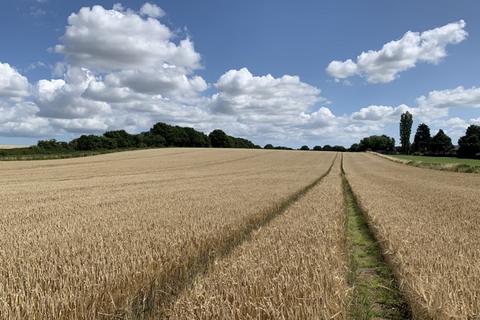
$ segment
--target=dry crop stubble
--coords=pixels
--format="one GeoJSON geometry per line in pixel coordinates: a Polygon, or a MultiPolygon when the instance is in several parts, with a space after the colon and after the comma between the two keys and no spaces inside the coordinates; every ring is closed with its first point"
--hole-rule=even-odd
{"type": "Polygon", "coordinates": [[[125,318],[142,315],[143,309],[153,307],[155,296],[167,299],[179,291],[171,286],[189,279],[205,258],[213,254],[233,234],[240,234],[247,224],[261,219],[264,214],[327,171],[335,155],[331,153],[294,152],[251,150],[165,149],[128,152],[76,159],[29,162],[3,162],[0,167],[0,201],[2,205],[0,229],[0,318],[25,319],[43,319],[47,318],[82,319],[119,316],[125,318]]]}
{"type": "Polygon", "coordinates": [[[353,191],[376,231],[377,236],[381,241],[387,256],[393,265],[402,289],[410,304],[416,318],[447,319],[477,319],[480,315],[480,218],[480,177],[476,175],[429,170],[398,164],[369,154],[345,154],[345,170],[353,191]]]}
{"type": "Polygon", "coordinates": [[[209,272],[196,280],[192,287],[185,291],[167,313],[170,319],[345,319],[348,300],[347,270],[348,266],[345,249],[345,222],[344,203],[340,172],[340,157],[338,157],[330,173],[302,197],[266,226],[254,232],[250,240],[238,247],[226,258],[217,260],[209,272]]]}

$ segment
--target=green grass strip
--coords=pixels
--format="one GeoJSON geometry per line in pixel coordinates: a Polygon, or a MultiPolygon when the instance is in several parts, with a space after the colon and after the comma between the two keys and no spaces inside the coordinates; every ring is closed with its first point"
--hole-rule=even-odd
{"type": "Polygon", "coordinates": [[[401,295],[391,269],[384,260],[381,248],[370,229],[365,216],[359,206],[354,195],[343,170],[343,157],[342,160],[342,175],[346,212],[347,218],[346,222],[347,240],[347,247],[349,251],[349,264],[350,268],[348,280],[352,290],[351,302],[349,309],[349,318],[358,320],[365,319],[411,319],[410,308],[401,295]]]}
{"type": "Polygon", "coordinates": [[[450,157],[438,157],[424,156],[402,155],[385,155],[373,152],[371,153],[391,161],[408,165],[421,168],[431,169],[445,171],[468,173],[480,173],[480,160],[476,159],[465,159],[450,157]]]}

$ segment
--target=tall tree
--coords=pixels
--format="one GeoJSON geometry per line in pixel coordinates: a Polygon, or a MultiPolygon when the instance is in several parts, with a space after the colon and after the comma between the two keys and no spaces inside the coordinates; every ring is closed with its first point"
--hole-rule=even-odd
{"type": "Polygon", "coordinates": [[[401,115],[400,126],[400,137],[402,148],[402,152],[408,154],[410,150],[410,139],[413,120],[412,114],[407,111],[401,115]]]}
{"type": "Polygon", "coordinates": [[[472,158],[480,158],[480,126],[474,125],[470,125],[466,131],[466,135],[460,138],[458,142],[459,146],[458,155],[459,157],[472,158]]]}
{"type": "Polygon", "coordinates": [[[430,150],[434,153],[438,155],[445,155],[452,151],[454,147],[453,146],[451,138],[448,135],[447,136],[441,128],[436,135],[432,137],[430,148],[430,150]]]}
{"type": "Polygon", "coordinates": [[[424,153],[428,152],[430,149],[431,139],[430,128],[425,123],[421,123],[418,127],[414,138],[414,142],[412,146],[413,151],[417,152],[424,153]]]}

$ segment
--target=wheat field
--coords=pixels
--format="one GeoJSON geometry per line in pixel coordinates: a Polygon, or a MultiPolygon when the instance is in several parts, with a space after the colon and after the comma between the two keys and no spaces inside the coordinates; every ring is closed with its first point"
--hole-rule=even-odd
{"type": "Polygon", "coordinates": [[[480,225],[478,217],[480,205],[480,175],[436,171],[403,165],[369,154],[264,150],[172,149],[134,151],[64,160],[1,162],[0,168],[0,319],[351,319],[351,301],[362,301],[349,279],[352,271],[346,224],[346,206],[342,175],[346,178],[357,202],[381,246],[402,293],[410,305],[415,319],[477,319],[480,314],[480,225]]]}
{"type": "Polygon", "coordinates": [[[218,261],[207,275],[198,279],[193,286],[182,295],[168,313],[168,319],[342,319],[346,317],[349,290],[346,279],[348,265],[345,253],[344,208],[340,171],[340,158],[338,157],[330,173],[316,186],[301,199],[288,208],[284,213],[263,229],[257,231],[248,242],[238,247],[228,258],[218,261]]]}
{"type": "Polygon", "coordinates": [[[480,176],[473,174],[457,173],[417,168],[392,162],[370,154],[345,154],[345,169],[347,177],[358,200],[375,229],[378,238],[382,241],[384,248],[395,269],[403,291],[408,299],[416,317],[420,319],[480,319],[480,176]]]}
{"type": "Polygon", "coordinates": [[[157,304],[173,299],[182,288],[178,285],[186,282],[204,267],[210,258],[236,244],[246,231],[259,224],[285,200],[327,172],[335,156],[335,153],[299,153],[271,151],[184,149],[166,149],[118,153],[79,159],[2,163],[0,173],[0,201],[2,205],[0,231],[0,318],[15,319],[56,319],[139,318],[157,304]]]}

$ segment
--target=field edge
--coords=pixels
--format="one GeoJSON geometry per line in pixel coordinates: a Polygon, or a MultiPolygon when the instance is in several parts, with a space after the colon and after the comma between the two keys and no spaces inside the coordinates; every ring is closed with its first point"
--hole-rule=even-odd
{"type": "Polygon", "coordinates": [[[368,153],[390,161],[414,167],[426,169],[430,169],[440,171],[456,172],[463,173],[467,173],[480,174],[480,166],[476,166],[467,164],[457,163],[459,164],[451,163],[444,163],[446,164],[438,163],[434,163],[422,161],[412,160],[397,158],[387,155],[382,154],[375,152],[368,152],[368,153]]]}

